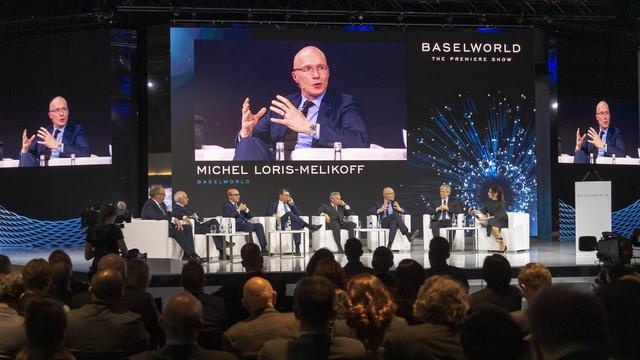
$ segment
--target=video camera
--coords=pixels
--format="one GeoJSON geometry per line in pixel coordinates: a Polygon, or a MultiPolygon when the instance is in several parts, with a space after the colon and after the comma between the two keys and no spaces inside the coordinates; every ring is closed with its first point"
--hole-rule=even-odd
{"type": "Polygon", "coordinates": [[[605,266],[629,265],[633,256],[632,240],[628,238],[623,237],[611,232],[603,232],[601,238],[598,242],[594,236],[584,236],[579,238],[579,251],[597,251],[596,256],[605,266]]]}

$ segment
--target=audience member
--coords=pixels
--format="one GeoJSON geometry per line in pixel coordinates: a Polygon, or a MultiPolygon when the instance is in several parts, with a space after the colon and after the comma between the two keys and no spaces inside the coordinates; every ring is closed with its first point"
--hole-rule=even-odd
{"type": "Polygon", "coordinates": [[[640,280],[637,275],[633,276],[627,275],[609,284],[604,285],[597,289],[596,293],[603,303],[608,316],[609,330],[612,348],[610,354],[615,359],[640,359],[640,346],[638,346],[638,333],[640,329],[640,310],[638,307],[640,304],[640,280]]]}
{"type": "Polygon", "coordinates": [[[7,274],[11,273],[11,262],[9,257],[3,254],[0,254],[0,274],[7,274]]]}
{"type": "Polygon", "coordinates": [[[418,323],[417,319],[413,316],[413,305],[416,299],[419,290],[426,278],[425,269],[416,261],[412,259],[403,259],[398,265],[396,269],[396,290],[394,295],[394,299],[397,306],[396,315],[403,318],[411,325],[418,323]]]}
{"type": "Polygon", "coordinates": [[[278,339],[269,341],[265,343],[259,355],[259,359],[272,360],[316,360],[333,358],[350,359],[364,359],[365,351],[363,344],[358,340],[335,336],[330,337],[330,326],[335,314],[335,287],[325,278],[316,276],[304,278],[297,284],[294,295],[294,312],[296,317],[300,322],[300,336],[295,340],[278,339]]]}
{"type": "Polygon", "coordinates": [[[381,359],[383,354],[383,344],[388,332],[408,325],[404,319],[394,316],[396,306],[389,292],[379,279],[372,274],[361,273],[350,279],[347,286],[346,320],[335,320],[333,335],[355,338],[363,342],[367,353],[367,359],[381,359]]]}
{"type": "Polygon", "coordinates": [[[69,307],[71,306],[72,295],[71,284],[72,273],[71,268],[66,262],[58,262],[51,266],[50,264],[52,273],[51,282],[48,292],[50,297],[54,298],[69,307]]]}
{"type": "Polygon", "coordinates": [[[335,317],[338,319],[344,319],[346,314],[346,306],[345,308],[346,295],[345,291],[346,277],[344,271],[338,262],[330,258],[325,258],[320,260],[315,268],[314,276],[320,276],[326,278],[333,284],[336,295],[335,311],[336,313],[335,317]]]}
{"type": "Polygon", "coordinates": [[[65,332],[67,325],[67,317],[61,303],[57,301],[44,297],[35,297],[26,304],[24,314],[25,324],[25,328],[28,340],[27,346],[16,356],[16,360],[75,360],[74,356],[65,350],[63,346],[65,332]]]}
{"type": "Polygon", "coordinates": [[[26,289],[22,297],[20,306],[19,307],[19,312],[22,312],[28,302],[32,299],[38,297],[48,297],[54,300],[48,293],[52,276],[51,268],[47,261],[41,258],[29,260],[22,270],[22,275],[25,288],[26,289]]]}
{"type": "Polygon", "coordinates": [[[140,315],[121,307],[125,286],[125,280],[121,274],[114,270],[99,271],[93,276],[90,290],[93,302],[85,305],[79,309],[71,310],[68,315],[67,344],[71,351],[84,354],[97,354],[119,353],[124,356],[133,354],[149,349],[148,336],[140,315]]]}
{"type": "Polygon", "coordinates": [[[482,277],[486,284],[486,288],[474,293],[470,295],[469,301],[470,305],[470,314],[483,306],[495,306],[509,312],[521,310],[522,295],[517,287],[510,285],[511,277],[511,266],[506,258],[498,254],[494,254],[485,258],[482,270],[482,277]]]}
{"type": "Polygon", "coordinates": [[[389,290],[395,290],[395,281],[394,277],[390,273],[390,269],[394,264],[394,257],[393,253],[390,249],[385,246],[380,246],[374,250],[372,260],[372,266],[375,274],[386,287],[389,290]]]}
{"type": "Polygon", "coordinates": [[[254,243],[247,243],[241,249],[242,264],[245,269],[245,276],[235,276],[229,280],[225,281],[223,286],[214,294],[224,299],[227,312],[228,325],[230,326],[246,318],[250,315],[242,305],[241,300],[243,296],[243,289],[246,282],[251,278],[257,276],[267,279],[278,294],[284,294],[276,300],[275,308],[279,311],[285,311],[284,298],[286,291],[286,285],[282,282],[275,279],[263,272],[263,257],[259,246],[254,243]]]}
{"type": "Polygon", "coordinates": [[[202,307],[203,325],[203,330],[200,334],[198,340],[198,344],[207,349],[218,350],[222,349],[222,335],[227,327],[227,319],[224,300],[216,296],[205,293],[203,288],[207,283],[203,267],[199,262],[190,261],[183,266],[181,274],[181,282],[184,289],[195,297],[200,301],[202,307]]]}
{"type": "Polygon", "coordinates": [[[22,277],[18,275],[9,273],[0,273],[0,358],[14,358],[20,349],[27,343],[27,338],[24,326],[24,318],[18,314],[17,309],[20,297],[24,291],[24,287],[22,277]]]}
{"type": "Polygon", "coordinates": [[[524,339],[524,334],[508,313],[501,309],[490,306],[481,308],[467,318],[465,322],[461,325],[460,336],[464,354],[466,360],[482,360],[505,359],[521,360],[528,359],[528,347],[527,343],[524,339]]]}
{"type": "Polygon", "coordinates": [[[132,360],[158,360],[169,359],[192,360],[216,359],[219,360],[232,360],[237,358],[231,354],[219,351],[205,350],[197,344],[197,340],[204,327],[204,322],[202,318],[202,307],[201,302],[188,292],[182,292],[173,296],[167,301],[160,319],[160,323],[167,335],[167,345],[158,350],[145,352],[131,357],[132,360]]]}
{"type": "Polygon", "coordinates": [[[326,248],[322,248],[315,251],[309,260],[305,272],[307,276],[313,276],[317,263],[321,260],[325,258],[330,258],[335,260],[334,254],[326,248]]]}
{"type": "Polygon", "coordinates": [[[463,359],[463,353],[457,328],[464,319],[469,307],[467,294],[464,288],[456,281],[447,277],[439,276],[433,276],[425,281],[420,289],[414,305],[414,315],[419,324],[404,327],[390,333],[385,345],[385,359],[463,359]]]}
{"type": "Polygon", "coordinates": [[[364,265],[360,260],[363,253],[363,247],[362,243],[359,239],[355,238],[349,238],[345,244],[345,254],[347,258],[347,264],[343,267],[344,271],[347,278],[348,279],[360,273],[366,273],[373,274],[373,269],[364,265]]]}
{"type": "Polygon", "coordinates": [[[72,295],[75,295],[79,293],[83,293],[87,291],[89,286],[86,275],[85,273],[73,273],[73,265],[70,256],[64,251],[60,249],[55,249],[49,254],[48,261],[51,267],[60,262],[65,262],[70,268],[72,274],[70,288],[71,286],[72,295]]]}
{"type": "Polygon", "coordinates": [[[224,349],[234,354],[240,358],[255,358],[261,348],[266,341],[274,339],[295,339],[298,335],[298,324],[292,313],[281,313],[273,308],[278,294],[272,289],[271,285],[266,279],[259,277],[253,277],[244,284],[242,303],[249,313],[249,318],[235,324],[224,333],[224,349]]]}
{"type": "Polygon", "coordinates": [[[605,308],[595,295],[578,292],[567,287],[557,285],[544,288],[537,297],[530,311],[531,338],[536,353],[541,355],[541,359],[558,359],[567,360],[571,359],[600,360],[607,359],[608,338],[605,308]]]}
{"type": "Polygon", "coordinates": [[[430,242],[428,255],[430,264],[430,268],[426,270],[426,277],[428,278],[437,275],[446,275],[459,282],[464,287],[467,292],[469,291],[469,285],[467,277],[463,269],[453,266],[447,264],[447,260],[450,256],[450,247],[449,242],[444,238],[436,235],[430,242]]]}
{"type": "MultiPolygon", "coordinates": [[[[529,263],[519,269],[518,282],[521,291],[527,302],[529,308],[533,305],[538,294],[543,288],[552,284],[552,275],[547,267],[539,263],[529,263]]],[[[514,320],[525,334],[527,336],[530,332],[528,310],[518,310],[511,313],[514,320]]]]}

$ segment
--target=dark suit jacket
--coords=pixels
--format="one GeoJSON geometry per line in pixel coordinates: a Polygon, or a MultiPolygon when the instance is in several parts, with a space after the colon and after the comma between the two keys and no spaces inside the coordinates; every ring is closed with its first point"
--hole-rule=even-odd
{"type": "Polygon", "coordinates": [[[469,286],[468,279],[463,269],[445,264],[444,266],[431,266],[431,268],[426,269],[426,278],[438,275],[444,275],[449,276],[460,283],[468,292],[469,286]]]}
{"type": "MultiPolygon", "coordinates": [[[[442,199],[438,197],[437,199],[434,199],[427,204],[427,208],[426,212],[431,215],[432,221],[440,218],[442,211],[436,211],[436,208],[440,206],[442,202],[442,199]]],[[[448,201],[449,214],[458,214],[463,212],[463,209],[460,203],[456,200],[450,197],[448,201]]]]}
{"type": "Polygon", "coordinates": [[[239,213],[236,208],[232,203],[227,200],[222,206],[222,217],[231,217],[235,218],[236,225],[247,223],[249,219],[253,217],[249,211],[239,213]]]}
{"type": "MultiPolygon", "coordinates": [[[[60,153],[60,157],[70,157],[72,153],[77,157],[86,157],[90,156],[90,146],[83,127],[81,124],[67,123],[62,138],[63,148],[63,152],[60,153]]],[[[46,146],[37,143],[38,138],[36,138],[29,147],[28,152],[37,158],[46,152],[46,146]]],[[[54,131],[53,125],[49,124],[46,128],[52,135],[54,131]]]]}
{"type": "Polygon", "coordinates": [[[454,332],[447,326],[425,323],[416,325],[400,327],[389,332],[385,343],[384,359],[405,359],[409,360],[414,359],[464,359],[459,333],[454,332]]]}
{"type": "MultiPolygon", "coordinates": [[[[319,139],[313,139],[311,147],[333,147],[333,142],[342,142],[343,148],[368,148],[370,144],[367,129],[358,104],[352,96],[327,90],[324,96],[317,117],[317,122],[320,126],[319,139]]],[[[283,118],[279,115],[268,110],[253,130],[252,136],[260,139],[266,144],[274,144],[278,142],[283,142],[285,137],[289,130],[286,126],[271,122],[271,118],[283,118]]],[[[300,92],[286,96],[296,108],[302,100],[300,92]]]]}
{"type": "Polygon", "coordinates": [[[264,343],[269,340],[278,339],[286,339],[293,340],[298,337],[299,329],[298,321],[292,313],[281,313],[271,307],[253,315],[249,318],[237,323],[228,329],[223,335],[224,350],[233,353],[240,358],[250,355],[257,355],[264,343]]]}
{"type": "Polygon", "coordinates": [[[146,332],[140,315],[129,311],[121,307],[95,303],[85,305],[79,309],[71,310],[67,315],[68,323],[66,331],[67,346],[71,352],[126,352],[135,353],[148,350],[148,336],[146,332]]]}
{"type": "Polygon", "coordinates": [[[206,350],[197,345],[168,345],[156,351],[149,351],[132,356],[130,359],[135,360],[174,360],[178,359],[191,360],[204,360],[208,359],[215,360],[236,360],[237,358],[232,354],[226,352],[206,350]]]}
{"type": "Polygon", "coordinates": [[[507,312],[511,312],[521,310],[522,295],[519,289],[515,286],[510,285],[505,291],[501,293],[489,288],[483,289],[474,293],[469,296],[469,314],[476,311],[483,306],[495,306],[507,312]]]}
{"type": "MultiPolygon", "coordinates": [[[[612,125],[610,125],[607,131],[606,142],[607,150],[604,154],[605,157],[611,157],[613,153],[618,157],[626,157],[625,148],[621,132],[620,130],[612,125]]],[[[588,136],[584,141],[579,151],[576,151],[574,158],[574,163],[587,163],[589,158],[589,154],[597,151],[596,147],[592,144],[588,142],[588,136]]],[[[599,129],[595,130],[599,132],[599,129]]]]}
{"type": "Polygon", "coordinates": [[[199,336],[198,343],[205,348],[210,349],[222,349],[222,335],[227,328],[227,315],[224,300],[219,297],[201,292],[199,293],[192,293],[195,297],[199,299],[202,305],[203,310],[204,330],[199,336]]]}
{"type": "Polygon", "coordinates": [[[365,355],[365,349],[363,343],[358,340],[344,337],[331,337],[327,334],[303,334],[293,341],[289,341],[284,339],[272,340],[265,343],[259,355],[258,359],[271,360],[305,360],[348,359],[364,359],[365,355]],[[327,347],[329,353],[327,354],[327,347]]]}
{"type": "MultiPolygon", "coordinates": [[[[379,200],[375,202],[370,209],[368,214],[371,215],[378,215],[378,209],[382,206],[384,201],[383,200],[379,200]]],[[[394,213],[404,214],[404,212],[400,212],[395,209],[393,209],[394,213]]]]}
{"type": "Polygon", "coordinates": [[[149,198],[144,204],[141,213],[141,219],[156,220],[168,220],[171,225],[171,220],[173,216],[170,211],[168,211],[164,203],[160,203],[160,205],[165,211],[164,215],[163,213],[153,199],[149,198]]]}
{"type": "MultiPolygon", "coordinates": [[[[190,218],[195,215],[196,216],[198,216],[194,209],[187,205],[186,206],[182,206],[178,204],[174,204],[173,208],[172,209],[172,216],[173,216],[182,220],[185,216],[190,218]]],[[[201,220],[199,217],[195,220],[201,220]]]]}
{"type": "Polygon", "coordinates": [[[353,208],[347,209],[343,206],[338,206],[336,211],[331,204],[322,204],[317,212],[328,214],[331,222],[338,221],[336,222],[343,223],[342,219],[346,216],[354,215],[353,208]]]}
{"type": "MultiPolygon", "coordinates": [[[[277,213],[277,209],[279,201],[273,201],[275,202],[270,202],[267,207],[266,214],[266,216],[272,216],[277,213]]],[[[298,207],[294,204],[287,204],[290,209],[290,211],[296,215],[301,216],[301,213],[298,207]]]]}

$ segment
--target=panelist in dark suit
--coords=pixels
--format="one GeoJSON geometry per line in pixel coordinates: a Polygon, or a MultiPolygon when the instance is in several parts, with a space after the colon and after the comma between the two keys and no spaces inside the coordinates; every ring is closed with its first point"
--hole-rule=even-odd
{"type": "MultiPolygon", "coordinates": [[[[220,224],[215,218],[206,221],[197,214],[194,209],[188,206],[189,198],[185,191],[179,191],[174,194],[174,201],[175,205],[172,212],[173,216],[186,222],[193,218],[195,227],[193,232],[196,234],[206,234],[212,232],[212,226],[216,229],[220,229],[220,224]]],[[[222,237],[214,237],[214,241],[216,248],[219,252],[219,259],[221,260],[227,258],[228,260],[228,255],[223,254],[222,245],[222,237]]]]}
{"type": "Polygon", "coordinates": [[[276,156],[272,150],[277,142],[284,142],[286,158],[290,160],[290,152],[297,148],[320,147],[333,147],[334,142],[341,142],[343,148],[368,148],[370,144],[366,127],[361,114],[359,105],[352,96],[327,90],[330,72],[324,52],[315,47],[309,46],[302,49],[295,55],[291,74],[294,81],[300,89],[300,93],[291,94],[285,97],[278,95],[271,103],[269,110],[263,107],[255,114],[251,112],[249,98],[245,99],[242,108],[242,116],[241,129],[238,135],[234,160],[273,160],[276,156]]]}
{"type": "MultiPolygon", "coordinates": [[[[231,217],[235,218],[236,230],[252,233],[255,233],[260,244],[261,250],[263,256],[270,256],[267,247],[267,242],[262,224],[255,224],[248,221],[252,216],[249,209],[246,204],[240,201],[240,194],[238,190],[234,188],[227,189],[227,200],[222,207],[222,213],[224,217],[231,217]]],[[[250,238],[249,242],[252,242],[251,237],[250,238]]]]}
{"type": "Polygon", "coordinates": [[[345,253],[340,242],[340,229],[346,229],[349,233],[349,238],[355,237],[355,232],[356,224],[347,220],[347,217],[354,214],[350,206],[343,201],[339,192],[332,192],[329,196],[330,204],[322,204],[318,212],[325,217],[326,228],[332,231],[334,239],[337,245],[339,253],[345,253]]]}
{"type": "Polygon", "coordinates": [[[417,230],[413,234],[409,234],[408,228],[405,224],[402,216],[405,212],[395,200],[395,194],[394,189],[390,187],[383,188],[383,199],[376,202],[369,211],[369,215],[378,215],[381,219],[381,227],[384,228],[389,229],[389,240],[387,246],[387,248],[391,249],[397,230],[399,229],[403,235],[407,236],[411,243],[417,234],[417,230]]]}
{"type": "Polygon", "coordinates": [[[69,109],[66,100],[62,97],[58,96],[50,101],[48,114],[53,124],[46,127],[40,127],[36,134],[29,137],[26,128],[23,132],[22,137],[22,146],[19,163],[19,167],[28,167],[39,166],[40,155],[44,155],[46,162],[51,158],[61,158],[70,157],[74,153],[76,157],[86,157],[90,156],[89,142],[87,138],[83,127],[79,124],[72,124],[68,123],[69,115],[69,109]],[[39,140],[34,142],[36,135],[39,140]]]}
{"type": "Polygon", "coordinates": [[[173,238],[181,246],[184,251],[184,260],[191,259],[202,262],[206,261],[195,254],[191,225],[182,225],[179,219],[173,216],[171,212],[167,210],[165,203],[164,205],[165,191],[162,185],[151,185],[149,192],[150,198],[144,203],[141,213],[141,219],[158,220],[169,220],[169,236],[173,238]]]}
{"type": "MultiPolygon", "coordinates": [[[[318,225],[311,225],[300,218],[301,214],[300,210],[295,204],[287,188],[283,188],[278,191],[278,200],[269,203],[266,212],[266,216],[274,216],[281,227],[285,227],[288,221],[291,221],[291,230],[300,230],[306,227],[312,232],[316,231],[322,226],[318,225]]],[[[296,250],[296,255],[300,254],[299,244],[300,246],[300,234],[293,234],[296,250]]]]}
{"type": "MultiPolygon", "coordinates": [[[[439,189],[440,195],[439,199],[429,203],[427,209],[427,213],[431,215],[431,220],[430,227],[432,230],[433,237],[440,236],[439,233],[440,228],[448,227],[452,227],[452,218],[463,211],[462,207],[459,202],[452,198],[450,198],[451,190],[451,186],[447,184],[442,184],[439,189]]],[[[451,238],[448,240],[451,242],[451,238]]]]}
{"type": "Polygon", "coordinates": [[[614,155],[617,157],[625,157],[625,147],[620,129],[614,127],[610,122],[610,113],[608,104],[604,101],[601,101],[597,104],[595,113],[598,126],[597,132],[593,127],[589,127],[587,133],[581,135],[579,127],[576,132],[576,142],[574,159],[574,163],[588,163],[590,155],[595,153],[597,158],[603,156],[610,157],[614,155]],[[584,140],[588,137],[587,141],[584,140]]]}

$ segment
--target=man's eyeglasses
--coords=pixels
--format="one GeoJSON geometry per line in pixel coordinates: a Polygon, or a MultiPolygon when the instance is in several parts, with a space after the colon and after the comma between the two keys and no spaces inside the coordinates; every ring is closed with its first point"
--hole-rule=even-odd
{"type": "Polygon", "coordinates": [[[603,111],[601,112],[597,112],[596,115],[603,116],[610,115],[610,112],[608,111],[603,111]]]}
{"type": "Polygon", "coordinates": [[[68,112],[68,108],[64,107],[60,108],[58,108],[50,110],[49,111],[49,112],[58,114],[61,113],[66,113],[68,112]]]}
{"type": "Polygon", "coordinates": [[[233,193],[229,195],[233,196],[238,196],[241,194],[237,193],[233,193]]]}
{"type": "Polygon", "coordinates": [[[328,71],[329,67],[326,65],[317,65],[315,66],[309,65],[299,68],[295,68],[292,70],[297,71],[301,71],[305,73],[309,73],[315,70],[319,73],[323,73],[327,71],[328,71]]]}

